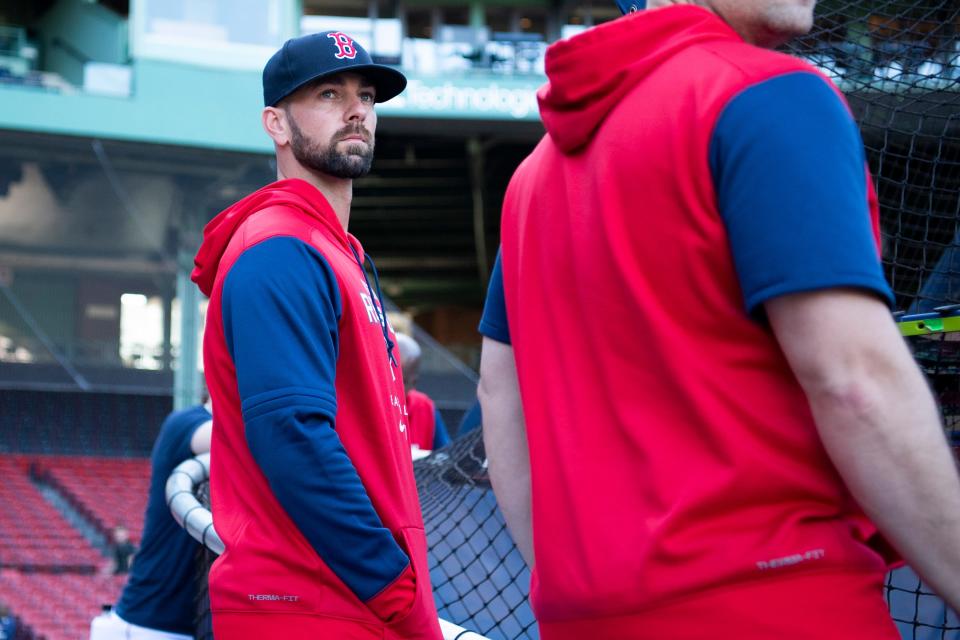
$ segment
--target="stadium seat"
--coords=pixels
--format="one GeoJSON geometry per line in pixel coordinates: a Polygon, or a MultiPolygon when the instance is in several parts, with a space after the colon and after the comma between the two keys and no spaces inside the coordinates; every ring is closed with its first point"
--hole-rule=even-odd
{"type": "Polygon", "coordinates": [[[91,572],[104,561],[88,542],[64,520],[63,516],[46,500],[30,479],[29,473],[35,463],[33,458],[14,455],[1,455],[0,460],[0,503],[5,506],[0,512],[0,568],[14,568],[32,571],[53,571],[71,567],[80,571],[91,572]]]}
{"type": "Polygon", "coordinates": [[[111,528],[117,524],[124,524],[129,530],[135,543],[142,534],[142,523],[149,487],[150,464],[147,458],[124,459],[82,456],[38,457],[39,471],[44,480],[64,496],[76,510],[86,517],[102,535],[108,536],[111,528]]]}
{"type": "Polygon", "coordinates": [[[112,576],[30,573],[8,570],[0,572],[0,602],[6,603],[35,637],[50,640],[74,640],[87,637],[91,620],[101,609],[103,604],[112,604],[118,596],[124,582],[124,576],[112,576]]]}

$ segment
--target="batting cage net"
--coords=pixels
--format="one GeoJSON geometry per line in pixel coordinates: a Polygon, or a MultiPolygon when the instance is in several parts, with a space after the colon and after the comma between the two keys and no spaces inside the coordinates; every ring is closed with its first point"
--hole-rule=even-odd
{"type": "MultiPolygon", "coordinates": [[[[789,45],[789,52],[804,58],[833,79],[845,94],[860,128],[880,201],[885,273],[895,292],[898,310],[910,314],[900,324],[940,401],[951,442],[956,446],[960,411],[960,340],[960,321],[953,306],[960,302],[960,2],[955,0],[857,1],[821,0],[812,34],[789,45]]],[[[459,436],[451,445],[414,464],[428,538],[432,581],[440,616],[493,639],[539,638],[527,597],[529,574],[507,531],[488,482],[480,429],[459,436]]],[[[957,638],[960,633],[960,622],[908,567],[890,573],[886,592],[893,617],[905,639],[957,638]]],[[[204,601],[200,602],[198,637],[209,638],[209,609],[204,601]]],[[[204,550],[199,573],[203,582],[213,555],[204,550]]]]}
{"type": "MultiPolygon", "coordinates": [[[[951,443],[957,447],[960,410],[960,354],[954,306],[960,301],[960,235],[957,222],[960,217],[960,4],[954,0],[859,1],[823,0],[818,4],[815,27],[809,36],[790,44],[789,51],[813,63],[842,89],[859,124],[880,204],[884,268],[895,294],[898,309],[909,314],[922,314],[919,321],[903,321],[901,326],[938,397],[951,443]]],[[[956,638],[960,632],[960,622],[907,567],[891,573],[886,584],[891,613],[905,639],[956,638]]]]}
{"type": "Polygon", "coordinates": [[[809,36],[791,43],[789,51],[804,58],[834,80],[845,93],[860,127],[880,202],[886,272],[897,296],[898,308],[917,312],[958,301],[958,283],[954,281],[960,267],[957,227],[960,180],[960,4],[954,0],[852,1],[825,0],[818,4],[816,26],[809,36]]]}

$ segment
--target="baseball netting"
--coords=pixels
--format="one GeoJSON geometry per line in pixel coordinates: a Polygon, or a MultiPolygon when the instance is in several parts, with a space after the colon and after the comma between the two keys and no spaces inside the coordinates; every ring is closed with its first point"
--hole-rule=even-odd
{"type": "MultiPolygon", "coordinates": [[[[960,302],[960,125],[960,4],[953,0],[823,0],[818,4],[816,25],[810,36],[791,44],[790,51],[810,61],[839,85],[846,95],[860,127],[880,202],[885,272],[896,296],[897,308],[913,314],[941,309],[946,318],[934,316],[918,332],[914,322],[900,325],[910,342],[938,397],[951,443],[957,446],[957,422],[960,415],[960,350],[950,306],[960,302]]],[[[905,639],[957,638],[960,633],[960,622],[907,568],[892,573],[887,584],[888,603],[905,639]]]]}
{"type": "Polygon", "coordinates": [[[919,311],[959,300],[955,277],[960,267],[957,220],[960,207],[960,7],[956,0],[822,0],[818,6],[816,26],[810,36],[792,43],[789,51],[805,58],[833,79],[845,93],[860,127],[880,200],[886,272],[897,296],[898,309],[919,311]]]}

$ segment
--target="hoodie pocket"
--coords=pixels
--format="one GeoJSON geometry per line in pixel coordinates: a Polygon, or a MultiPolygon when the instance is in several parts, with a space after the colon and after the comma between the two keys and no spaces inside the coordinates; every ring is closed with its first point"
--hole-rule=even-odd
{"type": "Polygon", "coordinates": [[[418,527],[409,527],[401,530],[402,543],[410,558],[416,581],[415,597],[412,607],[405,615],[387,625],[385,639],[390,640],[442,640],[442,635],[440,630],[429,577],[425,534],[423,529],[418,527]]]}

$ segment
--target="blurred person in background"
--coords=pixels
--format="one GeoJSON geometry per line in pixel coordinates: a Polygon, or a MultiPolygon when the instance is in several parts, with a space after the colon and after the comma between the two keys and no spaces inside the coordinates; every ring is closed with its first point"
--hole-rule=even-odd
{"type": "Polygon", "coordinates": [[[418,342],[406,333],[396,333],[397,341],[400,352],[404,384],[406,409],[408,414],[408,425],[412,450],[416,459],[425,453],[445,446],[451,441],[442,417],[433,400],[426,394],[415,388],[418,379],[422,350],[418,342]]]}
{"type": "Polygon", "coordinates": [[[124,524],[117,524],[111,529],[108,553],[109,553],[109,563],[107,569],[107,573],[114,575],[126,574],[130,569],[137,549],[131,540],[129,530],[124,524]]]}
{"type": "Polygon", "coordinates": [[[482,412],[479,400],[475,400],[461,418],[458,426],[457,435],[458,439],[462,435],[480,427],[482,424],[482,412]]]}
{"type": "Polygon", "coordinates": [[[377,119],[375,104],[399,95],[407,79],[394,69],[373,63],[368,53],[346,33],[330,31],[291,39],[267,62],[263,72],[263,127],[275,145],[278,179],[227,209],[207,224],[192,279],[210,299],[204,342],[205,373],[216,416],[210,484],[213,518],[227,551],[214,562],[208,578],[214,632],[218,640],[277,637],[292,640],[320,638],[439,640],[441,635],[430,583],[423,523],[413,474],[402,378],[393,332],[387,321],[375,268],[357,239],[348,232],[354,180],[367,174],[373,160],[377,119]],[[363,264],[370,264],[372,283],[363,264]]]}
{"type": "Polygon", "coordinates": [[[188,640],[193,637],[197,594],[196,563],[198,544],[174,519],[166,502],[165,488],[167,481],[176,466],[188,459],[210,450],[212,427],[211,407],[207,403],[171,413],[162,424],[151,454],[151,476],[141,544],[118,602],[111,610],[95,618],[91,626],[91,640],[188,640]]]}
{"type": "Polygon", "coordinates": [[[0,640],[14,640],[16,635],[16,621],[7,605],[0,603],[0,640]]]}

